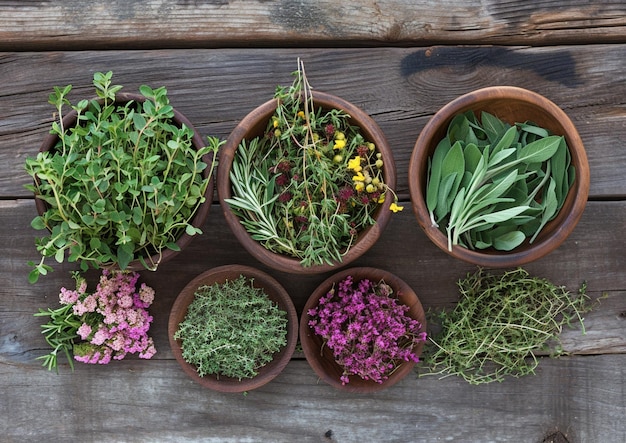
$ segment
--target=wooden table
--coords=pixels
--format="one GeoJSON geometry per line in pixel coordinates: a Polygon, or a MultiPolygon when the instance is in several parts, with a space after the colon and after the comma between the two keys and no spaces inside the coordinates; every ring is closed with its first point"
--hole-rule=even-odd
{"type": "Polygon", "coordinates": [[[173,442],[193,441],[482,442],[626,442],[626,327],[625,215],[626,211],[626,6],[623,1],[460,2],[423,0],[335,1],[319,0],[217,1],[157,0],[146,2],[75,0],[48,2],[0,0],[0,148],[0,276],[0,441],[90,441],[173,442]],[[410,376],[388,390],[372,395],[344,394],[320,382],[300,353],[272,383],[247,395],[220,394],[203,389],[189,379],[171,356],[166,330],[168,314],[175,297],[188,280],[207,269],[229,263],[249,264],[271,272],[286,288],[300,311],[310,293],[327,275],[301,277],[267,270],[239,245],[226,225],[219,205],[214,203],[202,236],[174,260],[161,267],[157,273],[143,272],[142,279],[157,290],[152,331],[159,353],[150,361],[129,358],[106,366],[78,365],[73,373],[64,365],[58,375],[46,371],[35,358],[47,352],[34,311],[56,303],[59,288],[72,283],[66,264],[34,285],[27,283],[28,260],[38,259],[30,222],[35,213],[33,196],[22,186],[30,181],[23,169],[24,159],[37,151],[53,115],[47,98],[54,85],[74,84],[76,97],[89,98],[92,72],[112,70],[128,92],[143,84],[168,87],[173,104],[203,133],[226,137],[245,113],[272,96],[276,84],[289,84],[299,56],[305,61],[309,78],[316,89],[344,97],[372,115],[392,143],[399,178],[398,192],[407,209],[395,215],[380,241],[357,264],[392,270],[415,289],[426,308],[451,307],[458,298],[456,281],[475,268],[450,257],[433,246],[418,226],[410,207],[407,179],[408,160],[420,130],[438,109],[459,95],[487,85],[514,85],[534,90],[560,105],[575,123],[587,148],[592,178],[588,205],[579,225],[567,241],[552,254],[525,267],[529,272],[574,290],[585,280],[592,298],[606,294],[599,307],[585,318],[586,336],[576,329],[563,332],[564,347],[571,355],[557,359],[542,358],[536,375],[473,387],[460,379],[410,376]]]}

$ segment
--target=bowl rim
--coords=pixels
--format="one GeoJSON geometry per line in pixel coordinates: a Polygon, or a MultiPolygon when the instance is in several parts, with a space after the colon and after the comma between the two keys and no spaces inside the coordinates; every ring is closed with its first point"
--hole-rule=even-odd
{"type": "Polygon", "coordinates": [[[451,256],[479,266],[504,268],[519,266],[543,257],[560,246],[574,229],[583,214],[589,193],[590,179],[589,165],[582,140],[574,124],[564,111],[549,99],[533,91],[514,86],[491,86],[469,92],[460,96],[443,106],[427,123],[416,141],[409,163],[409,188],[413,210],[421,227],[433,243],[451,256]],[[533,244],[524,243],[525,247],[519,247],[511,251],[481,250],[472,250],[457,245],[453,246],[452,251],[448,250],[446,236],[436,227],[432,225],[425,202],[425,187],[427,170],[424,164],[430,156],[434,143],[429,143],[442,126],[446,127],[455,115],[472,109],[476,102],[503,100],[523,101],[535,106],[540,106],[566,130],[564,134],[576,172],[575,180],[557,217],[546,226],[533,244]]]}
{"type": "MultiPolygon", "coordinates": [[[[307,312],[317,305],[320,298],[326,294],[334,285],[350,275],[364,275],[359,279],[368,278],[379,281],[383,280],[392,287],[402,303],[410,307],[409,315],[421,323],[421,331],[427,331],[427,322],[424,309],[419,298],[413,289],[403,280],[396,275],[383,269],[372,267],[352,267],[340,271],[330,276],[317,286],[307,300],[302,312],[300,320],[300,342],[307,361],[318,377],[336,389],[348,392],[361,393],[370,393],[386,389],[396,384],[409,374],[416,364],[415,362],[402,362],[386,381],[379,383],[370,380],[366,381],[355,375],[350,376],[351,382],[343,386],[339,379],[329,374],[324,368],[323,361],[334,367],[336,371],[341,371],[341,366],[334,361],[330,352],[321,357],[320,350],[322,339],[315,334],[313,330],[308,324],[310,317],[307,312]]],[[[425,342],[421,342],[414,348],[417,355],[421,355],[425,342]]]]}
{"type": "Polygon", "coordinates": [[[293,356],[298,339],[298,316],[293,301],[282,285],[273,277],[259,269],[244,265],[233,264],[215,267],[203,272],[187,283],[177,296],[170,311],[168,319],[168,338],[173,355],[185,373],[198,384],[216,391],[228,393],[237,393],[249,391],[260,387],[268,383],[280,374],[287,365],[293,356]],[[178,328],[179,322],[185,318],[189,304],[193,301],[196,289],[201,285],[223,282],[227,279],[236,277],[240,275],[254,279],[255,286],[264,288],[270,299],[278,303],[279,307],[287,312],[287,343],[279,352],[275,354],[274,359],[261,368],[256,377],[239,380],[235,378],[221,376],[219,379],[214,375],[199,376],[195,366],[183,360],[180,341],[173,337],[178,328]]]}
{"type": "MultiPolygon", "coordinates": [[[[267,121],[276,109],[277,99],[270,99],[247,114],[233,130],[220,151],[219,165],[217,173],[217,192],[220,204],[229,227],[242,246],[259,261],[272,268],[284,272],[302,274],[318,274],[335,270],[348,265],[369,250],[379,238],[391,218],[392,213],[390,209],[393,198],[386,198],[384,203],[377,209],[376,223],[363,231],[347,253],[343,255],[341,262],[330,264],[318,264],[307,267],[302,266],[299,259],[271,252],[252,238],[225,200],[232,197],[229,173],[232,165],[235,152],[242,140],[252,138],[259,134],[248,135],[249,131],[262,121],[267,121]]],[[[384,133],[372,117],[355,105],[342,98],[324,92],[314,91],[313,98],[315,105],[324,108],[338,108],[347,112],[352,119],[375,145],[384,158],[383,170],[386,184],[393,190],[396,186],[396,172],[393,153],[384,133]]]]}

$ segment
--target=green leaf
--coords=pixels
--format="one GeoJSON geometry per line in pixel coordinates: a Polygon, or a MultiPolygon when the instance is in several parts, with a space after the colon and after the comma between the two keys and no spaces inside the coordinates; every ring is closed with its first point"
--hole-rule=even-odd
{"type": "Polygon", "coordinates": [[[455,196],[465,172],[465,159],[463,149],[460,142],[456,142],[451,148],[444,158],[442,166],[441,174],[444,179],[450,175],[454,175],[454,181],[449,191],[447,200],[446,207],[450,207],[451,203],[455,196]]]}
{"type": "Polygon", "coordinates": [[[44,221],[42,217],[40,216],[36,216],[31,222],[31,227],[37,230],[41,230],[46,229],[46,226],[44,221]]]}
{"type": "Polygon", "coordinates": [[[455,172],[444,177],[439,188],[439,192],[436,206],[435,211],[436,220],[438,221],[442,219],[448,214],[449,210],[449,205],[448,203],[450,194],[457,175],[455,172]]]}
{"type": "Polygon", "coordinates": [[[187,224],[185,228],[185,232],[189,235],[192,236],[197,234],[198,233],[196,228],[192,225],[191,224],[187,224]]]}
{"type": "Polygon", "coordinates": [[[483,111],[481,113],[481,122],[484,130],[488,137],[490,145],[494,143],[505,133],[509,125],[504,122],[495,116],[487,112],[483,111]]]}
{"type": "Polygon", "coordinates": [[[521,130],[526,132],[531,133],[540,137],[543,138],[550,136],[550,135],[549,131],[534,124],[524,123],[518,123],[517,126],[521,130]]]}
{"type": "Polygon", "coordinates": [[[134,256],[134,245],[132,242],[128,242],[122,244],[118,246],[117,251],[117,258],[120,269],[124,270],[128,267],[129,263],[133,260],[134,256]]]}
{"type": "Polygon", "coordinates": [[[524,242],[526,236],[522,232],[515,230],[500,236],[493,239],[493,247],[498,250],[509,251],[515,248],[524,242]]]}
{"type": "Polygon", "coordinates": [[[493,160],[494,156],[503,150],[510,148],[513,144],[517,137],[517,128],[514,126],[508,129],[503,135],[497,143],[492,149],[490,161],[489,164],[496,164],[499,162],[493,160]]]}
{"type": "Polygon", "coordinates": [[[55,259],[58,263],[62,263],[64,260],[65,253],[64,249],[58,249],[55,254],[55,259]]]}
{"type": "Polygon", "coordinates": [[[529,208],[529,206],[519,206],[511,208],[505,210],[499,211],[489,214],[481,215],[480,219],[488,223],[500,223],[508,220],[520,214],[529,208]]]}
{"type": "Polygon", "coordinates": [[[551,179],[550,180],[547,191],[544,194],[543,211],[539,227],[531,239],[529,243],[533,243],[537,236],[546,224],[556,215],[558,208],[559,203],[556,194],[556,184],[555,180],[551,179]]]}
{"type": "Polygon", "coordinates": [[[451,146],[447,138],[441,140],[431,158],[430,170],[426,195],[427,208],[432,214],[437,204],[439,188],[441,180],[441,173],[443,161],[449,151],[451,146]]]}
{"type": "Polygon", "coordinates": [[[563,137],[561,136],[550,136],[531,143],[523,147],[519,152],[518,161],[526,164],[538,162],[543,162],[549,160],[556,152],[560,144],[563,137]]]}
{"type": "Polygon", "coordinates": [[[479,148],[474,144],[467,144],[464,150],[465,171],[469,172],[472,174],[474,174],[478,167],[481,157],[482,159],[482,154],[479,148]]]}

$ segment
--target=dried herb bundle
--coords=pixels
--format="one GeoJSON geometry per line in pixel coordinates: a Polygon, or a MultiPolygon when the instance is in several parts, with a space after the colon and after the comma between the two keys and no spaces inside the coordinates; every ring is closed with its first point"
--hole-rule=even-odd
{"type": "Polygon", "coordinates": [[[572,321],[578,321],[585,333],[582,314],[591,308],[584,283],[574,297],[563,287],[555,285],[548,280],[530,276],[524,269],[519,268],[500,275],[488,274],[481,269],[458,282],[461,298],[453,312],[440,312],[441,331],[429,340],[435,345],[424,351],[423,360],[429,368],[429,374],[459,375],[473,385],[503,380],[506,375],[517,377],[533,373],[539,363],[535,352],[548,349],[548,345],[557,344],[551,351],[553,356],[562,352],[558,336],[564,324],[571,325],[572,321]]]}

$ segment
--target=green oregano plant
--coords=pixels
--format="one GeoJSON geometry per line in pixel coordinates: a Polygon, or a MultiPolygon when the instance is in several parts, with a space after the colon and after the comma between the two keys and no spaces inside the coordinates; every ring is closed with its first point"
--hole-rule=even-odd
{"type": "Polygon", "coordinates": [[[579,323],[584,334],[583,314],[591,310],[592,304],[586,293],[586,284],[581,286],[577,294],[572,294],[564,287],[555,285],[549,280],[532,276],[524,269],[520,268],[499,274],[492,274],[480,269],[458,282],[461,298],[453,310],[439,312],[439,332],[429,335],[431,345],[426,348],[422,359],[428,371],[423,375],[458,375],[473,385],[503,380],[506,376],[518,377],[533,373],[538,364],[537,353],[544,352],[554,356],[562,353],[559,336],[564,325],[571,326],[573,322],[579,323]]]}
{"type": "Polygon", "coordinates": [[[546,224],[556,216],[563,205],[575,177],[575,170],[571,162],[570,153],[564,137],[551,135],[549,131],[530,122],[509,124],[486,112],[482,112],[479,120],[472,110],[454,117],[449,125],[446,136],[437,146],[430,160],[426,197],[426,202],[433,226],[438,226],[448,236],[448,249],[452,249],[453,245],[461,245],[471,249],[493,248],[508,251],[513,249],[528,239],[531,244],[546,224]]]}
{"type": "Polygon", "coordinates": [[[116,101],[116,93],[123,87],[112,83],[112,72],[104,73],[96,72],[92,78],[97,97],[92,100],[82,100],[73,106],[67,97],[73,86],[55,87],[48,100],[56,108],[56,118],[50,131],[59,138],[52,150],[38,153],[36,157],[26,159],[25,168],[35,183],[26,187],[46,203],[46,211],[32,220],[32,227],[48,232],[36,240],[36,246],[42,257],[39,263],[30,262],[33,269],[28,279],[33,283],[52,269],[44,260],[52,256],[58,262],[80,262],[81,269],[113,264],[124,270],[132,260],[138,259],[147,269],[155,269],[160,261],[150,260],[167,249],[178,250],[176,242],[185,232],[191,236],[202,232],[190,224],[200,204],[204,202],[220,141],[214,137],[209,137],[207,146],[198,149],[192,144],[193,130],[187,126],[174,124],[174,112],[164,87],[153,89],[145,85],[138,88],[146,101],[116,101]],[[77,113],[76,124],[65,128],[63,119],[68,107],[77,113]],[[209,167],[205,158],[211,158],[209,167]]]}
{"type": "Polygon", "coordinates": [[[193,300],[188,307],[187,314],[175,333],[174,338],[181,341],[182,355],[183,359],[197,368],[198,375],[202,377],[207,375],[224,376],[238,379],[251,378],[257,375],[260,368],[272,361],[273,355],[281,350],[287,343],[287,313],[271,300],[262,288],[258,288],[253,285],[253,280],[241,275],[236,279],[199,287],[196,292],[193,300]]]}

